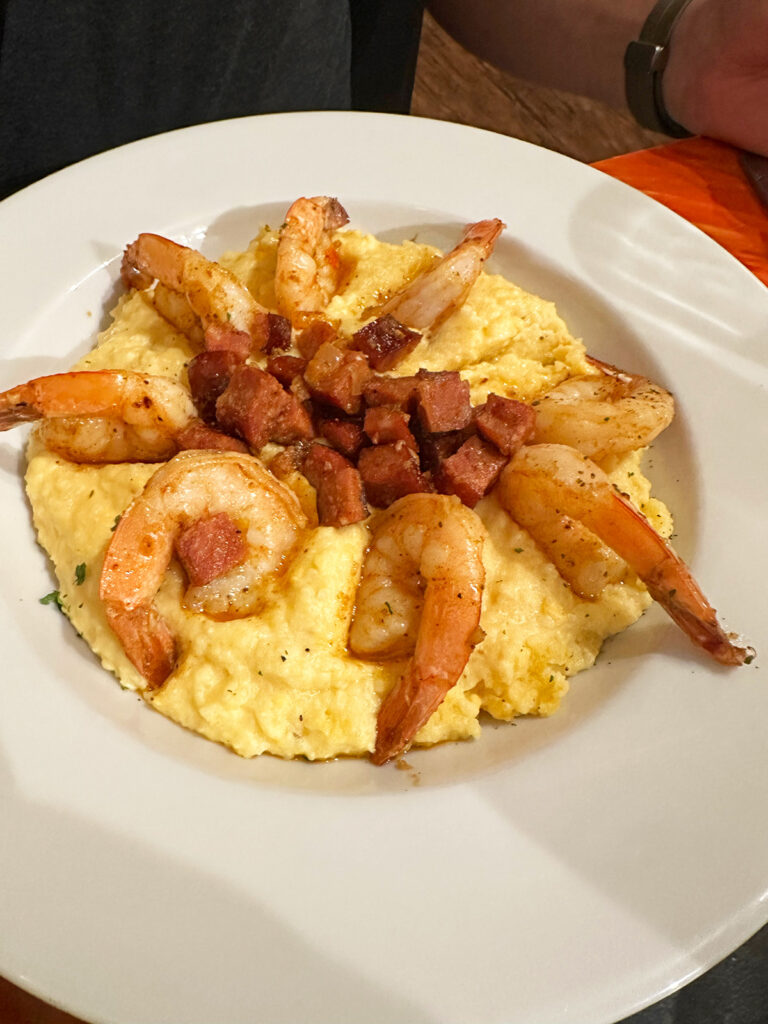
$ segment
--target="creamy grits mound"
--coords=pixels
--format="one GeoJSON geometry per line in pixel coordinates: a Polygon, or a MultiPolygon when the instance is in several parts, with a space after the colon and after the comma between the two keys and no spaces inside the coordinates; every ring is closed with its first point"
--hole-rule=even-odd
{"type": "MultiPolygon", "coordinates": [[[[184,575],[174,559],[155,602],[178,640],[178,666],[159,690],[149,691],[108,625],[98,591],[102,562],[117,519],[158,468],[156,464],[77,465],[46,451],[33,434],[29,447],[26,485],[39,541],[54,563],[63,611],[102,662],[125,687],[139,691],[153,707],[176,722],[249,758],[266,752],[286,758],[327,759],[342,755],[364,756],[374,749],[377,715],[382,699],[401,676],[406,661],[369,662],[351,656],[346,643],[357,585],[370,533],[366,522],[341,528],[319,527],[309,532],[289,572],[279,581],[259,615],[218,622],[183,608],[184,575]]],[[[592,665],[605,638],[631,625],[651,601],[644,587],[629,570],[623,582],[609,586],[597,602],[577,598],[526,533],[511,520],[491,494],[475,507],[489,534],[484,550],[486,577],[481,624],[484,633],[456,686],[415,738],[420,746],[479,736],[481,709],[498,719],[555,713],[567,689],[568,677],[592,665]]],[[[463,307],[423,340],[394,372],[406,376],[421,368],[458,370],[470,384],[473,403],[482,402],[489,392],[530,401],[567,377],[588,371],[583,343],[571,336],[552,303],[528,294],[500,276],[482,273],[463,307]]],[[[433,262],[436,250],[412,241],[393,246],[354,230],[337,232],[345,278],[325,313],[350,333],[371,317],[374,308],[433,262]]],[[[197,350],[163,319],[141,293],[132,292],[119,300],[111,323],[75,369],[121,368],[162,375],[186,383],[186,365],[197,350]]],[[[278,234],[266,227],[244,253],[227,253],[221,259],[264,305],[275,310],[273,284],[278,234]]],[[[672,532],[669,512],[650,493],[650,484],[640,470],[641,451],[603,466],[664,536],[672,532]]]]}

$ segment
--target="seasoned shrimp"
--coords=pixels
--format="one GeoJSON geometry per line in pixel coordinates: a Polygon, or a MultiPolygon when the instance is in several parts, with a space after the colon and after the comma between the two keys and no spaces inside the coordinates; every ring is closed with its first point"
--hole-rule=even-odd
{"type": "Polygon", "coordinates": [[[244,617],[257,611],[264,601],[265,584],[281,575],[294,556],[307,522],[294,494],[253,457],[234,452],[184,451],[158,470],[121,517],[106,552],[100,580],[100,592],[110,626],[117,635],[128,657],[153,689],[161,685],[174,668],[177,648],[170,629],[152,604],[172,557],[176,542],[185,529],[224,513],[244,538],[244,555],[235,565],[208,582],[187,588],[184,604],[190,609],[219,619],[244,617]]]}
{"type": "Polygon", "coordinates": [[[23,422],[41,419],[41,439],[49,449],[72,461],[86,463],[101,463],[131,461],[163,461],[178,452],[177,436],[197,415],[189,394],[182,385],[163,377],[118,370],[98,370],[62,373],[35,379],[0,394],[0,432],[23,422]]]}
{"type": "Polygon", "coordinates": [[[405,288],[387,301],[380,310],[381,315],[390,314],[407,327],[422,330],[436,326],[463,305],[485,262],[493,251],[497,238],[506,225],[500,219],[490,219],[467,225],[459,243],[432,267],[420,275],[405,288]]]}
{"type": "MultiPolygon", "coordinates": [[[[716,660],[727,665],[743,664],[751,651],[735,644],[718,623],[715,610],[710,606],[687,567],[664,539],[660,537],[643,516],[621,494],[598,466],[572,448],[555,444],[540,444],[521,448],[502,473],[497,491],[501,504],[516,521],[524,521],[535,540],[547,549],[546,519],[540,531],[525,511],[539,504],[578,521],[627,562],[645,584],[652,596],[696,645],[708,652],[716,660]]],[[[570,554],[577,558],[576,549],[572,546],[570,554]]]]}
{"type": "Polygon", "coordinates": [[[479,627],[484,579],[482,552],[486,532],[478,515],[452,496],[420,493],[401,497],[379,518],[364,563],[349,640],[354,655],[377,659],[412,655],[403,677],[385,699],[379,713],[373,762],[379,765],[407,750],[413,739],[458,680],[480,635],[479,627]]]}
{"type": "Polygon", "coordinates": [[[200,331],[221,330],[241,332],[249,336],[254,348],[261,349],[268,338],[268,311],[256,301],[246,287],[235,275],[219,264],[206,258],[196,250],[181,245],[157,234],[143,233],[125,249],[120,272],[126,286],[147,290],[156,279],[161,287],[156,297],[158,311],[194,341],[199,340],[200,331]]]}
{"type": "Polygon", "coordinates": [[[348,215],[337,199],[328,197],[302,198],[296,200],[289,209],[279,237],[275,280],[275,292],[279,310],[295,324],[302,324],[302,314],[322,311],[338,289],[341,269],[338,251],[331,237],[332,232],[348,223],[348,215]]]}
{"type": "Polygon", "coordinates": [[[536,409],[535,443],[556,443],[573,447],[589,458],[599,461],[610,455],[618,455],[646,446],[670,424],[674,416],[674,400],[670,393],[644,376],[624,372],[607,363],[590,359],[600,372],[595,375],[585,375],[567,379],[533,403],[536,409]]]}

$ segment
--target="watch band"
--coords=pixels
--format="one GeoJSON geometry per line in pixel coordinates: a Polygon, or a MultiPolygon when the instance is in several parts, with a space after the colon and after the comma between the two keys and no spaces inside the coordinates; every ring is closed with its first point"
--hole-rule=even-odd
{"type": "Polygon", "coordinates": [[[628,45],[624,58],[626,99],[631,112],[637,121],[644,127],[678,138],[690,137],[691,133],[671,118],[664,104],[662,92],[662,78],[669,54],[669,43],[675,24],[690,0],[658,0],[645,22],[637,39],[628,45]]]}

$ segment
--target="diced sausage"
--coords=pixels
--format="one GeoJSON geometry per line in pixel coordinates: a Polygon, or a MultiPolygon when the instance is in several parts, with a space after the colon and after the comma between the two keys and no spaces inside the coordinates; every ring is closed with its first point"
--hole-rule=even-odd
{"type": "Polygon", "coordinates": [[[280,406],[276,411],[269,439],[280,444],[291,444],[298,441],[311,439],[315,434],[311,417],[302,403],[297,399],[295,395],[283,392],[284,397],[280,406]]]}
{"type": "Polygon", "coordinates": [[[475,421],[478,433],[491,442],[505,455],[511,456],[532,437],[535,426],[535,411],[533,407],[525,403],[490,393],[484,405],[475,410],[475,421]]]}
{"type": "Polygon", "coordinates": [[[440,493],[457,495],[463,503],[471,508],[475,506],[480,499],[492,489],[508,459],[491,444],[476,435],[468,439],[456,452],[443,461],[433,475],[433,482],[440,493]]]}
{"type": "Polygon", "coordinates": [[[302,471],[317,492],[317,504],[319,523],[325,526],[343,526],[360,521],[368,515],[360,474],[351,462],[326,445],[315,442],[311,445],[303,464],[302,471]]]}
{"type": "Polygon", "coordinates": [[[241,365],[242,361],[234,352],[224,350],[202,352],[191,360],[187,368],[190,389],[193,401],[202,419],[211,424],[216,422],[216,401],[226,388],[232,373],[237,366],[241,365]]]}
{"type": "Polygon", "coordinates": [[[351,347],[365,353],[371,366],[376,370],[388,370],[392,368],[414,349],[421,339],[421,334],[403,325],[389,313],[366,324],[353,335],[351,347]]]}
{"type": "Polygon", "coordinates": [[[433,372],[422,369],[418,371],[417,411],[420,424],[426,433],[439,433],[461,429],[468,425],[471,419],[470,391],[468,382],[461,379],[458,371],[441,371],[433,372]]]}
{"type": "Polygon", "coordinates": [[[258,451],[270,440],[285,444],[313,437],[313,428],[308,414],[296,397],[285,391],[274,376],[254,366],[241,365],[233,372],[228,386],[217,401],[216,410],[218,422],[224,430],[242,436],[253,449],[258,451]]]}
{"type": "Polygon", "coordinates": [[[365,404],[370,407],[384,405],[396,407],[408,412],[414,408],[418,389],[418,378],[414,376],[396,377],[373,374],[366,383],[363,393],[365,404]]]}
{"type": "Polygon", "coordinates": [[[358,412],[362,405],[362,392],[372,372],[363,353],[343,349],[329,342],[322,344],[308,364],[304,372],[304,380],[313,397],[320,401],[334,406],[349,414],[358,412]]]}
{"type": "Polygon", "coordinates": [[[192,420],[186,427],[181,430],[177,436],[177,441],[180,450],[201,449],[226,450],[247,453],[249,448],[240,440],[207,425],[201,420],[192,420]]]}
{"type": "Polygon", "coordinates": [[[367,498],[372,505],[383,508],[387,507],[397,499],[407,494],[426,491],[430,489],[428,482],[421,473],[416,455],[402,440],[392,444],[376,445],[362,450],[358,460],[358,466],[367,498]]]}
{"type": "Polygon", "coordinates": [[[238,524],[225,511],[212,516],[200,519],[181,533],[176,542],[176,551],[193,586],[202,586],[217,578],[243,562],[247,553],[246,541],[238,524]]]}
{"type": "Polygon", "coordinates": [[[423,434],[419,440],[419,451],[422,470],[426,472],[435,472],[443,461],[456,452],[469,437],[474,436],[474,425],[471,424],[462,430],[449,432],[442,434],[423,434]]]}
{"type": "Polygon", "coordinates": [[[310,361],[321,345],[327,342],[334,342],[338,337],[338,332],[332,324],[322,319],[316,319],[311,321],[305,329],[298,333],[296,340],[296,346],[303,357],[310,361]]]}
{"type": "Polygon", "coordinates": [[[297,471],[301,471],[302,465],[309,449],[309,443],[305,441],[300,441],[292,445],[286,447],[276,454],[269,462],[269,469],[279,479],[283,479],[297,471]]]}
{"type": "Polygon", "coordinates": [[[212,323],[205,329],[205,348],[210,351],[230,351],[242,361],[246,360],[250,354],[253,346],[253,338],[247,333],[219,323],[212,323]]]}
{"type": "Polygon", "coordinates": [[[268,332],[264,348],[264,350],[268,356],[275,351],[284,351],[290,348],[292,339],[291,326],[290,321],[285,317],[279,314],[273,313],[267,314],[267,328],[268,332]]]}
{"type": "Polygon", "coordinates": [[[410,418],[409,414],[399,409],[386,406],[375,406],[366,410],[364,422],[364,431],[375,445],[394,443],[401,440],[413,451],[418,451],[418,445],[415,438],[408,425],[410,418]]]}
{"type": "Polygon", "coordinates": [[[270,357],[267,362],[267,371],[278,379],[283,386],[288,387],[296,376],[302,374],[306,366],[307,361],[302,356],[288,355],[280,355],[270,357]]]}
{"type": "Polygon", "coordinates": [[[366,440],[362,426],[358,422],[340,417],[325,417],[319,419],[317,423],[319,434],[344,456],[354,461],[357,457],[366,440]]]}

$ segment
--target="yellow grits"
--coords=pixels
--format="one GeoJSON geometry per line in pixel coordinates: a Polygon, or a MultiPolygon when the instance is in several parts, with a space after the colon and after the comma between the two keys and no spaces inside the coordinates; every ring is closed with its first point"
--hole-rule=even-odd
{"type": "MultiPolygon", "coordinates": [[[[180,603],[186,580],[175,560],[157,597],[157,605],[179,641],[179,665],[160,690],[143,694],[152,706],[175,721],[248,757],[266,752],[289,758],[325,759],[340,755],[363,755],[373,750],[379,702],[401,675],[405,661],[375,664],[352,657],[346,645],[359,574],[370,533],[365,522],[339,529],[315,528],[266,608],[258,615],[222,623],[185,610],[180,603]]],[[[593,663],[605,638],[634,622],[651,600],[630,571],[624,582],[609,586],[598,602],[578,599],[530,539],[489,495],[476,508],[489,533],[484,552],[486,578],[481,625],[486,637],[475,649],[458,684],[415,739],[420,745],[479,736],[479,711],[507,720],[521,714],[546,715],[556,711],[568,687],[567,678],[593,663]]],[[[97,587],[105,550],[117,518],[157,469],[156,464],[78,465],[49,453],[32,437],[26,481],[39,540],[53,561],[64,610],[77,630],[124,687],[143,691],[144,683],[107,624],[97,587]],[[79,584],[76,569],[85,565],[85,579],[79,584]]],[[[419,345],[396,370],[407,375],[419,369],[458,369],[470,383],[473,403],[482,402],[489,391],[529,401],[569,376],[587,371],[583,344],[571,336],[551,303],[533,296],[498,276],[481,274],[464,306],[419,345]]],[[[186,383],[186,363],[196,354],[193,345],[160,317],[142,295],[134,292],[119,301],[111,324],[77,369],[122,368],[168,376],[186,383]]],[[[371,316],[371,310],[432,262],[435,250],[409,241],[397,247],[353,231],[338,234],[347,277],[326,312],[350,332],[371,316]]],[[[275,309],[273,286],[277,234],[266,228],[245,253],[228,253],[220,260],[240,277],[262,304],[275,309]]],[[[672,530],[669,513],[650,493],[637,453],[603,466],[665,536],[672,530]]]]}

